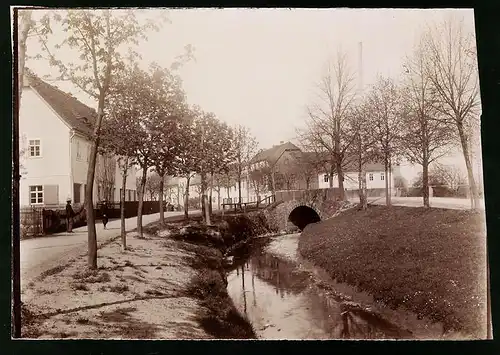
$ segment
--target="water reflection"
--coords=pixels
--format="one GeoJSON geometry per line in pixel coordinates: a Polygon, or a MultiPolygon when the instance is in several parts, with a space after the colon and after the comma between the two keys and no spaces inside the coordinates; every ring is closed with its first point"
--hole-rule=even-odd
{"type": "Polygon", "coordinates": [[[310,274],[304,271],[298,270],[294,262],[283,260],[266,252],[259,248],[245,260],[240,258],[236,263],[235,269],[228,274],[228,291],[240,311],[248,316],[261,338],[315,339],[345,339],[362,338],[366,339],[401,338],[411,338],[411,334],[369,312],[359,309],[352,305],[338,301],[326,291],[315,286],[310,280],[310,274]],[[244,283],[251,279],[251,290],[247,290],[248,286],[244,283]]]}

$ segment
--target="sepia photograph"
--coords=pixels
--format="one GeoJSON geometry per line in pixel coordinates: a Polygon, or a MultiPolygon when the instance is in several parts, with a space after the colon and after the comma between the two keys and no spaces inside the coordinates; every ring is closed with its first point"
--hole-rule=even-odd
{"type": "Polygon", "coordinates": [[[225,8],[65,8],[11,7],[13,52],[13,205],[12,338],[41,340],[82,339],[397,340],[492,340],[481,138],[481,95],[473,9],[225,8]]]}

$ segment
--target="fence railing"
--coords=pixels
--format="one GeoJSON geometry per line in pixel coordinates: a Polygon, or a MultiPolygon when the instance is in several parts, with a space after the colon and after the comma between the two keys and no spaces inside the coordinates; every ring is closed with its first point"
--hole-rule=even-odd
{"type": "MultiPolygon", "coordinates": [[[[55,206],[33,207],[35,206],[23,207],[20,210],[20,226],[21,238],[27,238],[62,232],[66,229],[66,214],[65,205],[53,205],[55,206]]],[[[76,228],[86,225],[86,212],[83,208],[83,205],[73,205],[72,207],[76,214],[73,218],[73,227],[76,228]]],[[[120,202],[116,203],[107,203],[106,213],[109,219],[121,218],[120,202]]],[[[125,201],[124,205],[125,209],[125,218],[137,217],[138,207],[138,201],[125,201]]],[[[144,215],[151,214],[159,212],[159,201],[144,201],[142,210],[144,215]]],[[[97,221],[102,218],[102,204],[99,202],[94,210],[97,221]]],[[[165,211],[172,210],[172,206],[165,203],[165,211]]]]}

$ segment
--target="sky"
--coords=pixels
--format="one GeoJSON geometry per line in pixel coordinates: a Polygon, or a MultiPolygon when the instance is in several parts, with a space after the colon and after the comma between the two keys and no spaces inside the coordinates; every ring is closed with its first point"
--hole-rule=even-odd
{"type": "MultiPolygon", "coordinates": [[[[189,44],[193,46],[195,59],[179,70],[188,101],[216,114],[218,118],[232,125],[241,124],[248,126],[257,139],[261,148],[268,148],[283,141],[295,141],[296,129],[303,126],[306,118],[305,107],[314,100],[314,87],[324,72],[324,64],[340,48],[348,54],[352,68],[357,69],[358,43],[363,42],[363,81],[366,86],[370,85],[379,74],[398,80],[405,56],[410,54],[415,43],[425,26],[444,19],[452,13],[464,18],[467,27],[474,32],[473,10],[343,9],[186,9],[182,10],[169,10],[170,23],[165,25],[159,32],[149,34],[148,41],[139,43],[138,51],[142,54],[144,67],[154,61],[168,68],[178,54],[182,54],[184,46],[189,44]]],[[[28,60],[28,66],[40,76],[53,72],[44,60],[28,60]]],[[[58,84],[61,89],[69,91],[86,103],[94,107],[96,103],[87,98],[66,83],[58,84]]],[[[33,37],[28,44],[28,55],[35,55],[41,50],[33,37]]],[[[146,16],[155,15],[158,10],[147,10],[146,16]]]]}

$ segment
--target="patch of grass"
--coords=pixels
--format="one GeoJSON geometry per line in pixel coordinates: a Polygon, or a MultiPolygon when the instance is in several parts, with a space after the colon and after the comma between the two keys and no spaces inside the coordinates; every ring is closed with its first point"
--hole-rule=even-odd
{"type": "Polygon", "coordinates": [[[65,265],[59,265],[50,269],[46,270],[40,274],[40,279],[42,280],[49,276],[55,275],[61,272],[68,267],[68,264],[63,264],[65,265]]]}
{"type": "Polygon", "coordinates": [[[133,275],[127,275],[123,277],[122,282],[125,282],[126,280],[130,280],[143,283],[145,282],[145,280],[133,275]]]}
{"type": "Polygon", "coordinates": [[[133,263],[128,260],[126,260],[124,266],[126,266],[134,268],[135,266],[133,263]]]}
{"type": "Polygon", "coordinates": [[[66,338],[75,337],[75,339],[78,335],[78,333],[73,331],[74,332],[66,332],[62,331],[60,332],[54,333],[54,338],[66,338]]]}
{"type": "Polygon", "coordinates": [[[82,317],[78,317],[76,320],[76,323],[80,324],[85,325],[90,323],[90,320],[86,318],[82,317]]]}
{"type": "Polygon", "coordinates": [[[158,296],[165,294],[164,293],[160,291],[152,289],[149,289],[145,291],[145,294],[149,295],[153,295],[158,296]]]}
{"type": "Polygon", "coordinates": [[[45,295],[52,294],[56,291],[53,290],[47,289],[38,289],[37,292],[40,295],[45,295]]]}
{"type": "Polygon", "coordinates": [[[365,211],[349,210],[332,219],[306,227],[299,241],[299,253],[328,271],[331,276],[341,282],[345,282],[373,295],[375,299],[393,308],[403,307],[416,313],[420,318],[426,317],[434,321],[442,322],[446,330],[459,330],[478,337],[484,337],[486,305],[485,273],[486,259],[484,220],[483,215],[469,211],[402,207],[371,206],[365,211]]]}
{"type": "Polygon", "coordinates": [[[72,287],[74,290],[83,291],[89,291],[89,287],[86,284],[82,283],[76,283],[72,285],[72,287]]]}
{"type": "Polygon", "coordinates": [[[91,270],[89,269],[82,272],[78,272],[73,275],[73,279],[78,280],[83,283],[102,283],[111,281],[111,279],[110,275],[106,272],[101,272],[100,274],[99,270],[91,270]]]}
{"type": "Polygon", "coordinates": [[[21,323],[22,327],[21,332],[21,336],[24,338],[38,338],[42,334],[40,330],[40,324],[45,318],[39,315],[39,314],[29,307],[22,303],[21,304],[21,323]]]}
{"type": "Polygon", "coordinates": [[[157,329],[155,325],[144,322],[134,318],[134,317],[130,314],[138,309],[134,307],[130,307],[126,308],[119,308],[115,310],[107,312],[101,312],[100,316],[106,323],[113,323],[112,332],[114,336],[124,339],[131,338],[150,339],[154,339],[157,329]]]}
{"type": "Polygon", "coordinates": [[[111,292],[119,293],[128,291],[129,290],[129,286],[125,284],[117,284],[119,285],[115,285],[109,286],[108,290],[111,292]]]}

